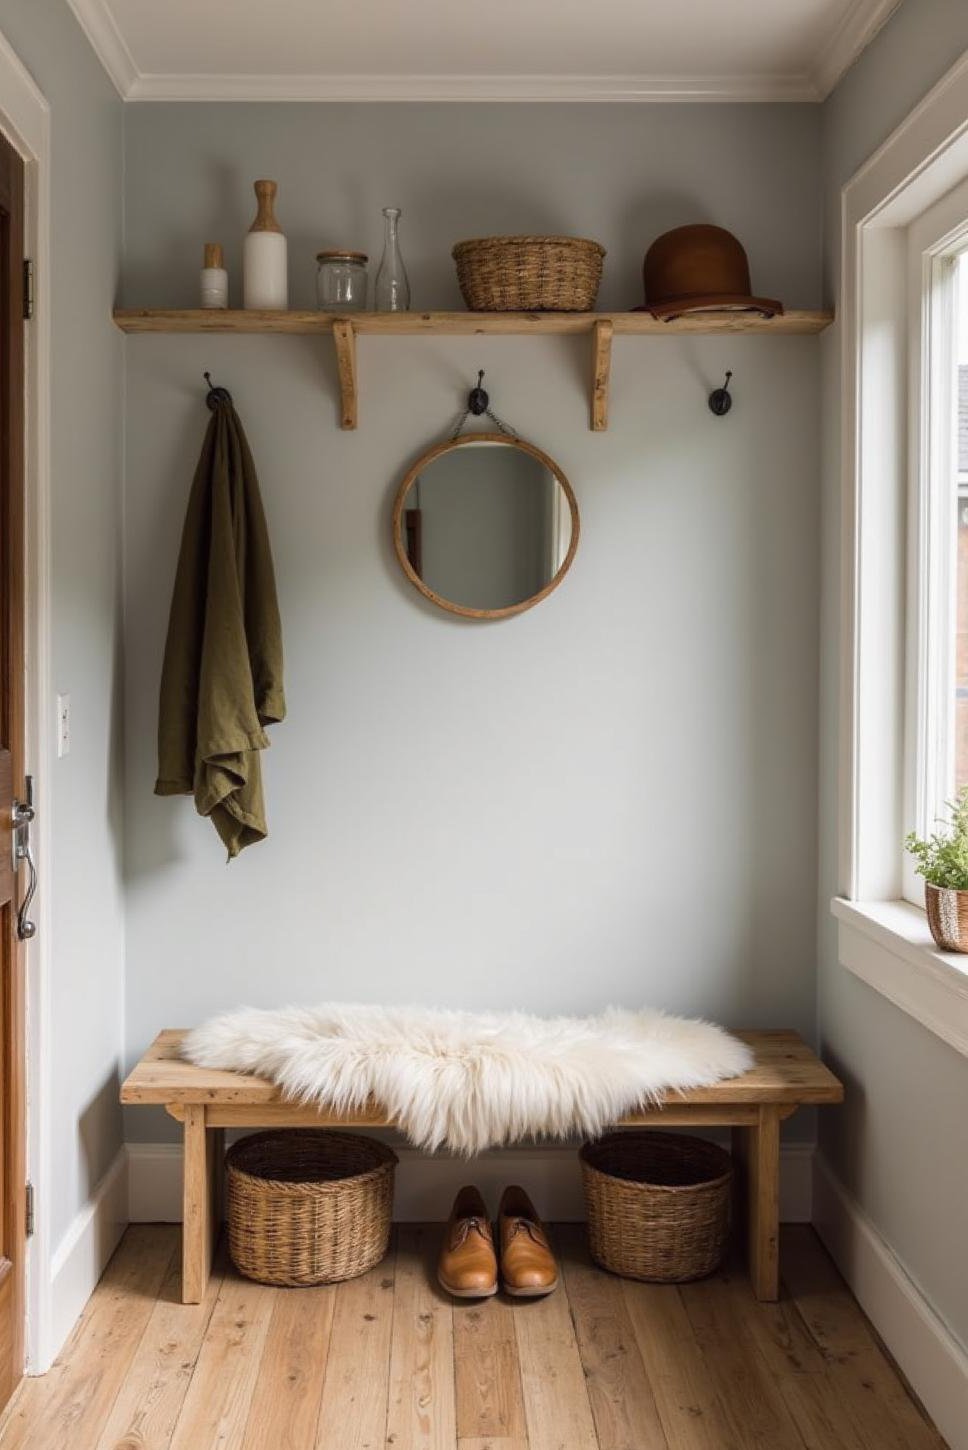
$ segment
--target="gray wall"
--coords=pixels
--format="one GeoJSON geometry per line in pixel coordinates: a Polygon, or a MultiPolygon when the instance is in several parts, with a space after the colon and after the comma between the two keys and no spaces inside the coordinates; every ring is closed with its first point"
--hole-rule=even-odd
{"type": "Polygon", "coordinates": [[[52,683],[55,690],[71,691],[73,737],[70,755],[39,772],[38,788],[50,799],[55,836],[48,845],[53,916],[49,941],[52,1103],[51,1184],[46,1185],[39,1211],[51,1213],[51,1241],[54,1248],[121,1145],[117,1088],[123,1002],[123,912],[121,896],[120,485],[123,375],[123,343],[110,319],[121,251],[122,105],[63,0],[0,0],[0,29],[33,75],[51,105],[52,171],[52,276],[37,278],[37,288],[51,288],[52,317],[52,683]]]}
{"type": "MultiPolygon", "coordinates": [[[[837,854],[837,738],[839,703],[840,590],[840,339],[837,327],[823,336],[823,535],[819,955],[820,1033],[824,1052],[849,1086],[845,1109],[821,1116],[821,1147],[838,1176],[855,1195],[930,1300],[963,1342],[968,1342],[968,1260],[964,1252],[965,1205],[968,1200],[968,1158],[964,1113],[968,1084],[968,1061],[839,966],[829,900],[839,890],[837,854]]],[[[825,267],[830,301],[838,301],[840,188],[968,46],[968,9],[961,0],[907,0],[824,106],[825,267]]]]}
{"type": "MultiPolygon", "coordinates": [[[[326,339],[145,337],[127,339],[126,670],[127,1056],[136,1056],[162,1024],[194,1023],[218,1008],[332,997],[564,1011],[643,1002],[744,1023],[814,1027],[818,530],[818,342],[812,338],[618,339],[610,430],[588,431],[589,339],[360,339],[360,431],[338,431],[332,347],[326,339]],[[274,729],[266,766],[271,837],[227,868],[214,834],[185,801],[152,797],[159,668],[182,514],[205,423],[203,368],[232,389],[255,451],[271,526],[285,632],[290,719],[274,729]],[[515,620],[477,626],[433,610],[402,578],[390,549],[389,507],[404,466],[450,423],[480,366],[499,414],[558,459],[580,497],[583,537],[572,573],[549,601],[515,620]],[[731,366],[737,405],[726,421],[712,418],[705,396],[731,366]]],[[[751,244],[756,285],[804,306],[819,300],[818,111],[794,107],[405,107],[140,105],[127,108],[125,300],[191,303],[201,241],[222,236],[232,261],[249,212],[249,179],[266,173],[280,180],[280,216],[292,233],[298,301],[307,301],[311,252],[324,240],[376,245],[381,202],[404,206],[407,250],[420,304],[452,302],[450,239],[487,230],[550,225],[602,237],[614,258],[605,301],[634,300],[638,257],[659,228],[700,214],[727,222],[751,244]]],[[[128,1127],[135,1140],[165,1131],[139,1114],[128,1127]]]]}

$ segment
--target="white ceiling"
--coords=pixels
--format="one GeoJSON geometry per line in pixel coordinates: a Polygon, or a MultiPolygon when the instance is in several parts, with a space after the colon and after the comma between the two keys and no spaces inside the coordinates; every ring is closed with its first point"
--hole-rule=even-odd
{"type": "Polygon", "coordinates": [[[127,99],[432,100],[822,100],[901,0],[485,0],[268,0],[68,0],[121,94],[127,99]]]}

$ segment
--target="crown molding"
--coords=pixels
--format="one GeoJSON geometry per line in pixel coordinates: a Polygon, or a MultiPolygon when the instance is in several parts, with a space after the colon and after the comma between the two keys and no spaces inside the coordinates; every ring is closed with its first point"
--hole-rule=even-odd
{"type": "Polygon", "coordinates": [[[129,49],[105,0],[67,0],[70,7],[102,65],[123,100],[129,99],[139,78],[139,72],[129,49]]]}
{"type": "Polygon", "coordinates": [[[404,102],[636,103],[641,102],[815,102],[824,100],[902,0],[855,0],[822,45],[811,68],[805,72],[752,75],[531,75],[243,74],[142,73],[136,65],[107,0],[67,0],[70,7],[122,99],[131,101],[404,102]]]}
{"type": "Polygon", "coordinates": [[[139,74],[125,96],[130,101],[353,102],[588,102],[776,102],[817,101],[816,84],[809,75],[713,76],[454,75],[319,75],[139,74]]]}
{"type": "Polygon", "coordinates": [[[820,48],[814,64],[812,78],[816,99],[824,100],[902,2],[902,0],[855,0],[820,48]]]}

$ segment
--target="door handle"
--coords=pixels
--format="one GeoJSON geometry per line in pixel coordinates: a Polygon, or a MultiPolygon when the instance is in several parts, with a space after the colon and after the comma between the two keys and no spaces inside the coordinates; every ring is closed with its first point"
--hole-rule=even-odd
{"type": "Polygon", "coordinates": [[[14,801],[12,809],[13,859],[14,872],[18,872],[22,862],[26,864],[28,871],[27,887],[17,912],[17,935],[19,940],[28,941],[36,935],[36,924],[27,916],[37,888],[37,871],[31,848],[30,827],[35,818],[33,799],[33,780],[31,776],[26,776],[26,801],[14,801]]]}

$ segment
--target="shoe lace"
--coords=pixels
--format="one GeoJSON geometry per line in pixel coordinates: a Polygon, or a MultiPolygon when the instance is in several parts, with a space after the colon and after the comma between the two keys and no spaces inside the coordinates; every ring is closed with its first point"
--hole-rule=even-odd
{"type": "Polygon", "coordinates": [[[478,1216],[472,1216],[457,1221],[452,1237],[452,1248],[456,1249],[464,1244],[471,1230],[474,1230],[489,1242],[491,1237],[489,1224],[478,1216]]]}
{"type": "Polygon", "coordinates": [[[531,1220],[525,1217],[515,1216],[509,1220],[507,1230],[507,1241],[509,1242],[521,1232],[525,1232],[535,1243],[544,1246],[546,1242],[545,1238],[539,1226],[531,1220]]]}

